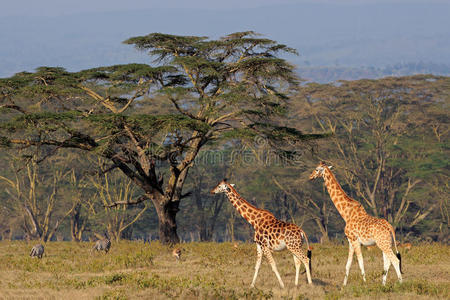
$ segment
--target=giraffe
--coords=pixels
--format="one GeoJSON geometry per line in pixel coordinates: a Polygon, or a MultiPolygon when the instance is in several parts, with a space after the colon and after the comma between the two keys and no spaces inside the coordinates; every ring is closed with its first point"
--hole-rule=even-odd
{"type": "Polygon", "coordinates": [[[252,205],[239,195],[235,189],[234,184],[230,184],[224,179],[210,192],[214,194],[225,193],[231,203],[241,215],[241,216],[251,224],[255,231],[254,240],[257,245],[257,259],[255,267],[255,271],[251,285],[254,288],[263,254],[267,259],[280,284],[281,288],[284,288],[284,284],[279,274],[274,260],[272,255],[272,251],[280,251],[286,248],[293,254],[294,262],[296,270],[295,285],[298,286],[299,270],[302,262],[305,266],[308,284],[312,284],[311,275],[311,253],[307,236],[301,228],[294,224],[284,222],[276,219],[274,215],[266,210],[260,209],[252,205]],[[307,241],[308,250],[306,255],[301,247],[303,238],[307,241]]]}
{"type": "Polygon", "coordinates": [[[397,274],[399,282],[402,283],[401,256],[397,249],[393,227],[385,219],[376,218],[367,214],[361,203],[349,197],[343,190],[330,170],[331,166],[327,166],[324,162],[321,162],[310,176],[310,180],[320,177],[324,178],[324,182],[332,201],[345,222],[345,234],[349,242],[349,250],[348,257],[343,285],[346,286],[354,252],[356,254],[363,278],[364,282],[366,281],[365,276],[364,265],[361,250],[361,244],[368,246],[376,244],[381,250],[383,254],[384,268],[382,284],[385,285],[389,268],[392,263],[397,274]],[[394,240],[394,245],[397,253],[395,256],[392,250],[392,239],[394,240]]]}

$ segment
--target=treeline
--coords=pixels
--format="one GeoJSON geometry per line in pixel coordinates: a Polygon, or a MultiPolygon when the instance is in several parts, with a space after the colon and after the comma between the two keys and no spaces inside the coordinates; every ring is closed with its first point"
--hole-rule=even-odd
{"type": "MultiPolygon", "coordinates": [[[[289,103],[288,123],[312,132],[329,132],[333,134],[290,157],[279,156],[263,136],[246,142],[234,139],[219,147],[212,145],[202,151],[195,161],[186,186],[190,194],[181,206],[178,218],[178,232],[183,240],[221,241],[230,240],[251,240],[253,230],[235,211],[224,196],[211,195],[208,191],[224,177],[236,184],[237,190],[251,203],[271,211],[279,218],[302,225],[315,241],[341,237],[344,225],[321,182],[309,183],[308,177],[317,162],[323,160],[333,166],[338,179],[345,190],[353,197],[361,202],[369,213],[385,218],[395,226],[402,239],[410,240],[421,239],[448,242],[449,203],[448,176],[448,110],[450,77],[414,76],[373,80],[345,81],[338,84],[310,84],[300,87],[289,103]]],[[[118,171],[106,172],[107,162],[79,151],[69,150],[55,154],[50,153],[40,162],[33,159],[33,153],[24,161],[23,153],[5,150],[2,155],[0,231],[2,239],[18,239],[27,238],[85,240],[107,232],[115,239],[158,239],[158,222],[155,208],[147,201],[135,205],[117,204],[132,202],[139,194],[133,182],[118,171]]]]}
{"type": "Polygon", "coordinates": [[[385,218],[395,227],[402,240],[424,239],[448,242],[448,176],[448,113],[450,77],[423,75],[405,77],[390,77],[374,80],[340,81],[328,84],[302,83],[291,64],[277,56],[281,53],[296,54],[296,50],[249,32],[234,33],[217,40],[192,36],[177,36],[157,33],[131,38],[124,42],[150,54],[154,65],[140,64],[116,65],[73,72],[60,68],[46,67],[0,79],[0,103],[1,189],[0,238],[58,239],[85,240],[108,233],[113,239],[159,239],[164,243],[176,243],[182,240],[250,240],[253,232],[223,196],[213,196],[208,192],[225,176],[250,203],[273,212],[278,218],[301,225],[314,242],[342,236],[343,223],[321,182],[310,183],[308,177],[320,160],[331,164],[344,190],[361,202],[370,214],[385,218]]]}
{"type": "Polygon", "coordinates": [[[298,72],[301,78],[303,78],[309,82],[327,83],[342,80],[375,79],[390,76],[406,76],[422,74],[431,74],[445,76],[450,76],[450,66],[443,64],[420,62],[411,62],[409,63],[399,63],[379,68],[371,66],[367,67],[328,66],[311,66],[307,63],[299,68],[298,72]]]}
{"type": "Polygon", "coordinates": [[[221,177],[230,177],[237,189],[245,198],[259,207],[267,208],[280,218],[302,225],[315,240],[326,240],[344,234],[341,229],[345,226],[322,183],[310,183],[308,178],[318,161],[325,161],[334,167],[334,171],[340,183],[349,195],[359,200],[370,214],[387,219],[396,229],[402,240],[434,240],[448,243],[449,202],[448,171],[449,162],[448,125],[449,86],[450,78],[418,75],[410,77],[393,77],[374,80],[342,81],[337,84],[318,84],[312,83],[300,88],[290,103],[289,123],[311,132],[331,132],[332,136],[320,141],[309,151],[298,152],[296,159],[287,161],[276,157],[264,141],[257,140],[251,145],[234,144],[228,149],[231,153],[218,175],[211,171],[215,165],[201,164],[191,178],[193,187],[202,187],[195,196],[182,207],[190,212],[194,209],[194,216],[200,217],[201,222],[192,222],[191,217],[181,220],[183,236],[188,240],[190,232],[208,232],[222,230],[216,233],[218,239],[233,239],[233,234],[240,239],[251,239],[250,230],[243,219],[235,216],[234,208],[226,203],[222,208],[220,200],[206,193],[221,177]],[[205,205],[209,210],[209,223],[212,229],[203,229],[205,205]],[[215,217],[217,208],[225,211],[221,216],[215,217]],[[204,207],[196,204],[203,198],[204,207]],[[241,159],[233,159],[233,153],[237,154],[241,159]]]}

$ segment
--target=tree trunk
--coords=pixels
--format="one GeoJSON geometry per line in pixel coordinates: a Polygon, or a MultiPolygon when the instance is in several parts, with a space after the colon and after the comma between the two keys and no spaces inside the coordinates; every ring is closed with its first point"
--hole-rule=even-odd
{"type": "Polygon", "coordinates": [[[194,194],[196,199],[197,204],[197,208],[200,212],[200,216],[198,221],[197,228],[199,229],[200,241],[204,242],[205,241],[211,241],[212,239],[216,223],[224,201],[224,199],[222,196],[219,200],[215,199],[213,215],[208,218],[204,206],[201,202],[201,194],[194,194]]]}
{"type": "Polygon", "coordinates": [[[153,203],[155,206],[158,217],[159,227],[159,239],[162,244],[176,244],[180,242],[177,232],[176,215],[179,210],[179,201],[165,201],[165,198],[161,195],[162,201],[158,201],[158,199],[154,199],[153,203]]]}
{"type": "Polygon", "coordinates": [[[321,237],[320,242],[328,242],[329,240],[328,231],[327,227],[324,223],[320,218],[314,218],[314,220],[317,226],[321,233],[321,237]]]}
{"type": "Polygon", "coordinates": [[[37,239],[41,239],[42,237],[42,232],[38,222],[32,210],[26,205],[24,205],[25,215],[24,213],[25,218],[24,219],[27,230],[30,235],[31,236],[37,239]],[[32,228],[28,228],[27,216],[31,224],[32,228]]]}
{"type": "Polygon", "coordinates": [[[70,220],[71,232],[72,241],[79,242],[82,240],[82,235],[85,229],[87,223],[81,216],[81,204],[77,204],[74,209],[70,216],[70,220]]]}
{"type": "Polygon", "coordinates": [[[205,218],[205,214],[202,210],[201,214],[200,219],[198,223],[200,237],[200,241],[204,242],[210,240],[211,236],[208,231],[207,227],[206,216],[205,218]]]}
{"type": "MultiPolygon", "coordinates": [[[[193,196],[195,200],[196,206],[199,213],[198,221],[196,222],[199,233],[200,240],[201,242],[208,241],[210,240],[211,236],[208,232],[207,224],[206,215],[204,204],[202,200],[201,190],[199,188],[195,188],[193,192],[193,196]]],[[[200,187],[202,185],[201,180],[199,182],[195,182],[196,187],[200,187]]]]}
{"type": "Polygon", "coordinates": [[[130,226],[125,228],[120,232],[120,239],[124,239],[131,240],[133,232],[133,228],[130,226]]]}

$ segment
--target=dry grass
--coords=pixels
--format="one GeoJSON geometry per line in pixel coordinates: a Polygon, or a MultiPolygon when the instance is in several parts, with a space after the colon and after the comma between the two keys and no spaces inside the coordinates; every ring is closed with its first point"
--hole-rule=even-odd
{"type": "Polygon", "coordinates": [[[230,243],[198,243],[182,244],[183,254],[179,262],[172,257],[172,250],[155,242],[150,245],[137,242],[129,242],[113,243],[109,254],[98,253],[90,254],[91,243],[52,242],[46,244],[46,254],[42,260],[32,259],[28,255],[33,244],[19,241],[12,242],[0,241],[0,298],[31,299],[67,299],[165,299],[169,298],[192,299],[344,299],[352,298],[371,299],[409,299],[450,298],[450,271],[449,246],[434,244],[415,245],[409,250],[402,250],[404,269],[404,283],[399,285],[394,271],[391,267],[386,287],[381,286],[382,260],[381,252],[377,249],[370,251],[364,250],[364,255],[367,283],[363,283],[355,257],[352,267],[348,286],[342,289],[341,284],[343,280],[348,247],[334,244],[314,245],[313,256],[313,287],[307,285],[305,274],[301,275],[299,287],[294,286],[295,270],[292,257],[286,250],[275,254],[275,259],[286,288],[281,290],[274,274],[266,262],[262,264],[256,284],[257,288],[249,288],[253,276],[256,250],[254,244],[240,244],[236,247],[230,243]]]}

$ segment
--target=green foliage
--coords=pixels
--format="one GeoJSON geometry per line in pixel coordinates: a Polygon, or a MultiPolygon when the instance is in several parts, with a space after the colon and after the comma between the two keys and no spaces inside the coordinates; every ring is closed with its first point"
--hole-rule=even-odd
{"type": "MultiPolygon", "coordinates": [[[[242,190],[243,196],[256,197],[256,203],[273,211],[283,218],[299,222],[316,236],[318,227],[342,234],[340,219],[335,213],[321,187],[307,184],[306,177],[315,161],[326,160],[333,163],[345,189],[369,208],[372,214],[387,217],[391,223],[407,231],[429,231],[433,238],[445,239],[448,216],[445,199],[448,194],[448,122],[449,78],[429,75],[384,78],[376,80],[342,81],[331,84],[309,83],[301,86],[293,66],[281,57],[287,54],[298,54],[295,50],[250,31],[233,33],[216,40],[200,36],[181,36],[157,33],[131,38],[124,42],[148,53],[153,60],[152,64],[124,64],[99,67],[72,73],[62,68],[46,67],[0,79],[1,120],[0,125],[0,145],[18,153],[23,163],[28,162],[35,148],[43,150],[33,160],[41,162],[60,152],[69,148],[86,151],[110,160],[104,163],[104,168],[118,168],[138,185],[142,194],[151,195],[158,212],[176,212],[180,201],[188,195],[183,189],[184,182],[195,188],[196,179],[189,182],[188,170],[194,166],[197,158],[212,162],[205,150],[222,155],[222,163],[214,165],[201,166],[194,172],[215,175],[199,184],[207,191],[213,180],[230,175],[242,190]],[[176,203],[174,208],[160,207],[168,203],[176,203]],[[274,181],[277,177],[284,186],[275,186],[274,181]]],[[[160,217],[153,211],[145,214],[147,220],[136,224],[133,229],[139,228],[139,235],[156,230],[155,218],[160,217]]],[[[227,217],[235,215],[228,207],[215,229],[219,238],[226,239],[227,217]]],[[[209,223],[218,211],[220,201],[216,200],[208,207],[211,217],[201,213],[202,201],[198,201],[198,217],[209,223]]],[[[188,215],[177,217],[191,232],[181,230],[185,236],[198,231],[188,215]]],[[[94,172],[90,163],[73,165],[77,173],[94,172]]],[[[247,239],[252,232],[242,222],[240,238],[247,239]]],[[[185,212],[190,212],[188,205],[180,204],[185,212]]],[[[69,224],[63,224],[65,232],[69,232],[69,224]]],[[[4,214],[2,218],[9,220],[12,216],[4,214]]],[[[89,224],[88,228],[97,228],[95,224],[89,224]]]]}
{"type": "Polygon", "coordinates": [[[448,91],[448,78],[429,75],[419,75],[407,77],[391,77],[375,80],[341,81],[336,84],[321,85],[313,83],[299,89],[298,111],[302,112],[302,124],[312,123],[316,130],[331,131],[330,143],[322,143],[316,161],[323,160],[335,167],[338,180],[348,194],[362,203],[370,214],[385,218],[396,227],[403,228],[405,233],[412,234],[429,230],[435,232],[435,238],[446,238],[447,234],[439,228],[439,222],[447,222],[443,212],[440,221],[435,222],[438,217],[437,206],[446,207],[445,200],[440,196],[448,194],[445,183],[448,179],[448,148],[445,141],[448,137],[448,114],[446,108],[449,102],[448,91]]]}
{"type": "Polygon", "coordinates": [[[176,71],[176,68],[169,66],[164,66],[154,67],[144,64],[126,64],[122,65],[116,65],[104,67],[100,67],[81,71],[77,75],[84,80],[110,81],[114,86],[123,83],[126,87],[125,83],[132,83],[137,84],[141,80],[149,81],[150,80],[162,80],[164,74],[169,74],[176,71]]]}

